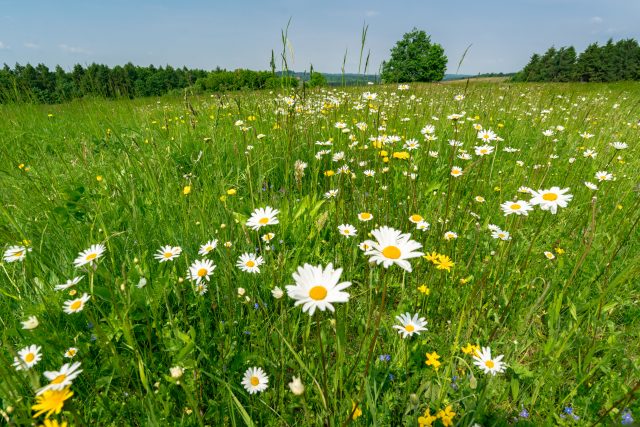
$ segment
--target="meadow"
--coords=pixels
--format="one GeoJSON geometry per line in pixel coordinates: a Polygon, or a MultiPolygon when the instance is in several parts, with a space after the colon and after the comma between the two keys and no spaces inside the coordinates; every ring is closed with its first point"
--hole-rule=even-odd
{"type": "Polygon", "coordinates": [[[269,91],[128,100],[80,100],[60,105],[0,105],[0,243],[4,255],[0,267],[0,418],[9,425],[306,426],[377,425],[381,426],[630,425],[640,414],[640,287],[639,190],[640,84],[515,84],[503,81],[443,84],[375,85],[360,88],[269,91]]]}

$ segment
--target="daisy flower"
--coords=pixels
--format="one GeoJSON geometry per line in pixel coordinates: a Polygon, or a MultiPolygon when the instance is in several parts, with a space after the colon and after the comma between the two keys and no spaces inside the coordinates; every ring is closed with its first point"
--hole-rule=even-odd
{"type": "Polygon", "coordinates": [[[63,307],[63,311],[68,314],[72,314],[77,313],[83,310],[85,303],[91,298],[88,294],[84,293],[81,297],[71,300],[64,301],[63,307]]]}
{"type": "Polygon", "coordinates": [[[421,331],[428,329],[425,327],[427,323],[424,318],[419,317],[419,313],[417,313],[412,316],[408,312],[401,315],[395,316],[400,325],[394,325],[393,328],[398,330],[398,331],[402,336],[404,338],[410,337],[415,334],[419,335],[421,331]]]}
{"type": "Polygon", "coordinates": [[[22,261],[26,258],[26,254],[28,250],[25,246],[11,246],[5,250],[3,258],[5,262],[11,263],[14,262],[22,261]]]}
{"type": "Polygon", "coordinates": [[[552,189],[535,191],[531,189],[531,193],[533,197],[529,202],[533,205],[539,205],[542,210],[549,210],[552,214],[556,214],[558,206],[559,207],[565,208],[574,195],[566,194],[569,190],[569,188],[560,189],[559,187],[552,187],[552,189]]]}
{"type": "Polygon", "coordinates": [[[31,330],[37,328],[39,324],[37,317],[32,315],[26,321],[22,321],[22,329],[27,330],[31,330]]]}
{"type": "Polygon", "coordinates": [[[161,247],[158,251],[153,257],[160,262],[172,261],[180,255],[182,251],[181,247],[173,247],[169,245],[161,247]]]}
{"type": "Polygon", "coordinates": [[[84,276],[78,276],[68,280],[63,284],[60,284],[55,286],[54,288],[56,291],[65,290],[75,285],[80,282],[84,276]]]}
{"type": "Polygon", "coordinates": [[[189,268],[187,273],[187,277],[191,280],[196,281],[196,284],[199,284],[202,280],[209,281],[209,276],[212,274],[216,267],[211,260],[202,259],[194,261],[189,268]]]}
{"type": "Polygon", "coordinates": [[[501,230],[495,230],[497,231],[493,231],[491,235],[494,239],[498,239],[502,240],[507,241],[511,239],[510,234],[509,232],[501,230]]]}
{"type": "Polygon", "coordinates": [[[42,358],[41,347],[36,345],[31,345],[18,351],[18,357],[14,357],[14,361],[13,365],[16,370],[27,370],[31,368],[37,364],[42,358]]]}
{"type": "Polygon", "coordinates": [[[545,251],[544,254],[547,259],[551,260],[555,259],[555,255],[551,252],[549,251],[545,251]]]}
{"type": "Polygon", "coordinates": [[[348,238],[349,238],[356,235],[357,234],[357,230],[356,229],[353,225],[347,224],[342,224],[338,226],[339,233],[348,238]]]}
{"type": "Polygon", "coordinates": [[[599,189],[598,188],[596,184],[586,181],[585,180],[584,185],[591,190],[595,191],[599,189]]]}
{"type": "Polygon", "coordinates": [[[599,182],[608,181],[609,181],[613,180],[613,176],[612,174],[607,172],[608,171],[598,171],[597,173],[596,171],[595,177],[599,182]]]}
{"type": "Polygon", "coordinates": [[[241,383],[249,394],[253,394],[264,391],[268,388],[268,377],[261,367],[251,367],[245,371],[243,379],[241,383]]]}
{"type": "Polygon", "coordinates": [[[450,173],[452,177],[458,177],[463,175],[463,171],[462,168],[455,166],[453,166],[450,173]]]}
{"type": "Polygon", "coordinates": [[[421,215],[417,214],[414,214],[409,217],[409,221],[415,224],[417,224],[423,221],[424,221],[424,219],[421,215]]]}
{"type": "Polygon", "coordinates": [[[362,212],[358,214],[358,219],[361,221],[365,222],[369,221],[373,219],[373,215],[371,213],[367,212],[362,212]]]}
{"type": "Polygon", "coordinates": [[[379,264],[383,264],[383,268],[389,268],[392,264],[396,264],[408,272],[412,271],[411,264],[406,260],[417,257],[422,256],[423,252],[415,252],[422,247],[421,243],[411,240],[411,236],[409,233],[403,234],[401,231],[385,226],[375,229],[371,233],[376,239],[376,241],[369,240],[365,241],[371,248],[365,252],[365,255],[370,256],[370,261],[379,264]]]}
{"type": "Polygon", "coordinates": [[[324,312],[327,308],[332,312],[335,310],[332,303],[345,302],[349,301],[349,294],[342,291],[352,285],[351,282],[344,282],[338,283],[342,272],[342,268],[334,269],[331,263],[324,268],[320,265],[314,266],[307,264],[298,268],[296,272],[292,275],[296,285],[290,285],[286,287],[288,296],[296,301],[295,306],[302,305],[303,312],[308,312],[312,316],[317,308],[324,312]]]}
{"type": "Polygon", "coordinates": [[[476,353],[473,357],[474,361],[473,363],[481,369],[485,374],[489,374],[494,375],[497,373],[501,373],[505,371],[506,365],[501,361],[503,358],[503,354],[492,359],[490,347],[483,347],[481,351],[476,353]]]}
{"type": "Polygon", "coordinates": [[[50,390],[59,391],[71,385],[73,380],[83,371],[77,368],[81,367],[81,362],[75,362],[72,364],[64,364],[59,371],[45,371],[44,375],[50,382],[49,384],[39,389],[36,395],[40,395],[50,390]]]}
{"type": "Polygon", "coordinates": [[[423,231],[425,231],[429,230],[430,226],[430,224],[429,223],[425,221],[422,221],[416,224],[416,229],[423,231]]]}
{"type": "Polygon", "coordinates": [[[236,266],[245,272],[252,273],[260,273],[260,265],[264,264],[264,260],[262,256],[257,256],[257,254],[251,253],[245,253],[239,256],[236,266]]]}
{"type": "Polygon", "coordinates": [[[524,201],[517,200],[515,201],[507,201],[501,204],[501,207],[503,211],[505,216],[512,214],[528,216],[528,212],[534,209],[528,202],[524,201]]]}
{"type": "Polygon", "coordinates": [[[74,347],[71,347],[65,351],[64,356],[66,358],[72,358],[77,354],[78,350],[78,349],[74,347]]]}
{"type": "Polygon", "coordinates": [[[215,249],[217,247],[218,241],[217,239],[212,239],[200,247],[198,254],[202,256],[205,256],[215,249]]]}
{"type": "Polygon", "coordinates": [[[477,138],[480,139],[485,142],[493,141],[497,139],[497,135],[491,130],[480,130],[477,135],[477,138]]]}
{"type": "Polygon", "coordinates": [[[324,197],[327,199],[333,198],[337,197],[339,190],[337,189],[332,189],[330,190],[324,194],[324,197]]]}
{"type": "Polygon", "coordinates": [[[270,232],[261,236],[261,238],[263,241],[268,243],[269,242],[275,237],[275,233],[271,232],[270,232]]]}
{"type": "Polygon", "coordinates": [[[483,145],[481,146],[475,146],[475,154],[479,156],[483,156],[491,154],[494,150],[494,147],[489,145],[483,145]]]}
{"type": "Polygon", "coordinates": [[[257,230],[265,226],[270,225],[278,224],[279,222],[277,216],[280,211],[267,206],[264,208],[259,208],[254,210],[250,218],[247,220],[246,225],[254,230],[257,230]]]}
{"type": "Polygon", "coordinates": [[[457,233],[451,231],[447,231],[444,235],[444,239],[447,241],[454,240],[452,239],[457,239],[458,237],[457,233]]]}
{"type": "Polygon", "coordinates": [[[615,149],[618,150],[622,150],[628,148],[628,144],[627,144],[623,142],[614,142],[609,144],[615,149]]]}
{"type": "Polygon", "coordinates": [[[79,253],[78,257],[74,261],[74,266],[77,268],[83,266],[87,264],[92,265],[103,255],[106,249],[103,244],[94,244],[88,249],[79,253]]]}

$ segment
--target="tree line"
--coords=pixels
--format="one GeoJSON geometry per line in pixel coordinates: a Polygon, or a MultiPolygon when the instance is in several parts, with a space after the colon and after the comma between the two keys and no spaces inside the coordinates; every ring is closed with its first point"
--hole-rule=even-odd
{"type": "Polygon", "coordinates": [[[559,48],[551,47],[543,55],[533,54],[528,64],[514,76],[513,81],[532,82],[606,82],[640,80],[640,47],[636,39],[625,39],[614,43],[611,38],[607,43],[600,46],[596,43],[592,43],[579,56],[573,46],[559,48]]]}
{"type": "MultiPolygon", "coordinates": [[[[70,72],[57,65],[53,71],[43,64],[35,66],[17,64],[12,68],[5,64],[0,71],[0,103],[14,102],[53,103],[60,103],[83,97],[128,98],[158,96],[188,88],[198,91],[220,91],[252,89],[278,88],[284,86],[296,86],[300,83],[294,76],[281,75],[273,71],[256,71],[240,69],[232,71],[217,68],[212,71],[172,67],[138,66],[129,63],[111,68],[105,65],[95,63],[85,67],[77,63],[70,72]]],[[[311,86],[323,84],[324,80],[320,73],[311,73],[309,82],[311,86]]]]}

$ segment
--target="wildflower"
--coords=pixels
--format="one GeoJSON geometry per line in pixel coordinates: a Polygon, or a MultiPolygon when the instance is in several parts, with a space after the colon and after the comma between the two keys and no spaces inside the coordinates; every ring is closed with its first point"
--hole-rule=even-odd
{"type": "Polygon", "coordinates": [[[503,211],[505,216],[512,214],[528,216],[528,212],[534,209],[528,202],[524,201],[517,200],[515,201],[508,201],[501,204],[501,207],[503,211]]]}
{"type": "Polygon", "coordinates": [[[621,423],[623,425],[630,425],[634,423],[634,419],[630,410],[626,409],[625,410],[622,414],[621,423]]]}
{"type": "Polygon", "coordinates": [[[478,345],[474,345],[470,343],[469,342],[466,346],[461,348],[461,350],[464,354],[468,355],[470,354],[475,356],[475,355],[479,354],[480,347],[478,345]]]}
{"type": "Polygon", "coordinates": [[[436,370],[438,369],[441,364],[442,363],[437,360],[441,357],[434,351],[433,353],[426,353],[427,361],[426,359],[425,363],[427,366],[431,366],[436,370]]]}
{"type": "Polygon", "coordinates": [[[22,329],[29,330],[31,330],[37,328],[39,324],[37,317],[32,315],[26,321],[22,321],[22,329]]]}
{"type": "Polygon", "coordinates": [[[437,258],[433,261],[432,261],[438,270],[445,270],[450,273],[450,269],[455,265],[453,261],[447,256],[445,255],[439,254],[437,258]]]}
{"type": "Polygon", "coordinates": [[[371,213],[367,212],[362,212],[358,214],[358,219],[361,221],[365,222],[369,221],[373,219],[373,215],[371,213]]]}
{"type": "Polygon", "coordinates": [[[27,370],[31,368],[37,364],[41,360],[42,356],[41,352],[41,347],[36,345],[31,345],[18,351],[18,357],[14,357],[14,361],[13,365],[16,370],[27,370]]]}
{"type": "Polygon", "coordinates": [[[491,130],[480,130],[477,135],[477,138],[482,140],[484,142],[488,142],[493,141],[497,139],[497,135],[491,130]]]}
{"type": "Polygon", "coordinates": [[[187,195],[191,193],[191,186],[187,185],[188,186],[184,186],[183,191],[183,195],[187,195]]]}
{"type": "Polygon", "coordinates": [[[83,266],[87,264],[92,265],[102,256],[106,249],[103,244],[94,244],[88,249],[80,253],[73,263],[76,268],[83,266]]]}
{"type": "Polygon", "coordinates": [[[351,282],[344,282],[338,283],[343,270],[340,268],[334,270],[333,266],[330,262],[325,269],[322,265],[314,266],[307,264],[298,268],[296,272],[292,274],[295,281],[295,285],[290,285],[286,287],[289,297],[296,300],[295,305],[303,305],[303,312],[308,312],[311,317],[317,309],[324,311],[328,308],[332,312],[335,310],[332,303],[341,302],[347,302],[349,299],[349,294],[342,291],[352,285],[351,282]]]}
{"type": "Polygon", "coordinates": [[[284,295],[284,291],[279,287],[275,287],[271,292],[273,297],[277,299],[279,299],[283,297],[284,295]]]}
{"type": "Polygon", "coordinates": [[[268,388],[268,377],[261,367],[251,367],[245,371],[243,379],[241,383],[249,394],[253,394],[264,391],[268,388]]]}
{"type": "Polygon", "coordinates": [[[474,361],[473,363],[481,369],[485,374],[489,374],[494,375],[502,372],[506,369],[506,365],[502,362],[503,354],[492,359],[490,347],[483,347],[481,351],[473,356],[474,361]]]}
{"type": "Polygon", "coordinates": [[[421,215],[417,214],[414,214],[409,217],[409,221],[410,221],[415,224],[417,224],[423,221],[424,221],[424,219],[421,215]]]}
{"type": "Polygon", "coordinates": [[[199,250],[198,254],[203,256],[207,255],[217,247],[218,241],[217,239],[212,239],[200,247],[199,250]]]}
{"type": "Polygon", "coordinates": [[[410,240],[411,235],[389,227],[384,226],[380,228],[372,230],[371,234],[375,237],[377,241],[368,240],[364,242],[372,248],[365,252],[365,255],[370,256],[370,261],[379,264],[383,264],[383,268],[389,268],[393,263],[409,272],[413,271],[411,265],[407,259],[423,256],[423,252],[415,252],[423,246],[416,241],[410,240]]]}
{"type": "Polygon", "coordinates": [[[327,199],[333,198],[337,197],[339,190],[337,189],[332,189],[330,190],[324,194],[324,197],[327,199]]]}
{"type": "Polygon", "coordinates": [[[480,146],[475,146],[475,154],[482,157],[483,156],[488,155],[492,153],[494,149],[494,147],[489,145],[484,145],[480,146]]]}
{"type": "Polygon", "coordinates": [[[393,158],[402,160],[406,160],[410,158],[410,154],[407,152],[403,151],[401,152],[394,152],[393,154],[393,158]]]}
{"type": "Polygon", "coordinates": [[[174,379],[179,379],[184,373],[184,368],[183,368],[180,366],[175,366],[170,368],[170,376],[174,379]]]}
{"type": "Polygon", "coordinates": [[[451,170],[451,176],[456,177],[462,176],[463,174],[463,172],[462,168],[455,166],[453,166],[451,170]]]}
{"type": "Polygon", "coordinates": [[[54,288],[56,291],[65,290],[75,285],[80,282],[80,280],[85,276],[78,276],[68,280],[63,284],[60,284],[55,286],[54,288]]]}
{"type": "Polygon", "coordinates": [[[77,313],[83,310],[85,303],[91,298],[88,294],[84,293],[80,298],[65,301],[63,305],[63,311],[68,314],[72,314],[77,313]]]}
{"type": "Polygon", "coordinates": [[[429,230],[430,226],[430,224],[429,223],[425,221],[422,221],[416,224],[416,229],[423,231],[425,231],[429,230]]]}
{"type": "Polygon", "coordinates": [[[393,328],[398,330],[398,331],[402,336],[404,338],[413,336],[415,334],[419,335],[421,331],[428,330],[425,326],[427,323],[425,319],[421,317],[419,318],[419,314],[417,313],[412,316],[408,313],[401,314],[403,315],[396,316],[397,321],[400,322],[400,325],[394,325],[393,328]]]}
{"type": "Polygon", "coordinates": [[[36,403],[32,407],[32,411],[38,411],[33,415],[33,419],[38,417],[46,412],[45,418],[47,418],[53,414],[59,414],[63,408],[65,400],[69,399],[73,394],[68,387],[57,390],[48,390],[36,396],[36,403]]]}
{"type": "Polygon", "coordinates": [[[560,417],[564,418],[566,413],[566,415],[570,415],[574,420],[579,420],[580,418],[579,416],[575,414],[573,408],[571,407],[565,407],[563,411],[565,413],[560,417]]]}
{"type": "Polygon", "coordinates": [[[511,239],[510,233],[506,231],[500,230],[495,230],[497,231],[493,231],[492,234],[491,234],[494,239],[499,239],[505,241],[507,241],[511,239]]]}
{"type": "Polygon", "coordinates": [[[452,411],[451,405],[447,405],[444,410],[439,411],[437,415],[441,420],[444,426],[447,427],[453,425],[453,421],[452,420],[456,413],[452,411]]]}
{"type": "Polygon", "coordinates": [[[609,144],[615,149],[618,150],[622,150],[628,148],[628,144],[627,144],[623,142],[613,142],[609,144]]]}
{"type": "Polygon", "coordinates": [[[586,187],[593,191],[594,191],[598,190],[598,186],[596,184],[586,181],[585,180],[584,184],[586,187]]]}
{"type": "Polygon", "coordinates": [[[275,237],[275,233],[272,232],[264,234],[261,238],[263,241],[268,243],[269,242],[275,237]]]}
{"type": "Polygon", "coordinates": [[[613,180],[613,176],[612,174],[607,172],[608,171],[598,171],[597,173],[596,171],[595,177],[599,182],[608,181],[609,181],[613,180]]]}
{"type": "Polygon", "coordinates": [[[453,240],[458,238],[458,237],[457,233],[451,231],[447,231],[444,235],[444,239],[447,241],[453,240]]]}
{"type": "Polygon", "coordinates": [[[419,287],[418,286],[418,291],[419,291],[425,295],[427,295],[427,297],[430,293],[430,289],[424,284],[419,287]]]}
{"type": "Polygon", "coordinates": [[[255,209],[246,224],[248,226],[254,230],[258,230],[262,227],[279,223],[278,218],[276,217],[279,212],[279,210],[266,206],[265,208],[261,208],[255,209]]]}
{"type": "Polygon", "coordinates": [[[160,248],[158,252],[154,256],[154,258],[161,262],[171,261],[178,257],[181,254],[182,250],[180,247],[174,247],[167,245],[160,248]]]}
{"type": "Polygon", "coordinates": [[[418,418],[419,427],[429,427],[433,426],[433,424],[438,418],[437,416],[433,415],[431,415],[430,410],[429,408],[426,408],[423,414],[423,415],[418,418]]]}
{"type": "Polygon", "coordinates": [[[191,280],[196,281],[196,284],[199,284],[203,280],[209,281],[209,276],[212,274],[216,267],[211,260],[206,260],[198,260],[193,262],[189,268],[187,273],[187,277],[191,280]]]}
{"type": "Polygon", "coordinates": [[[551,260],[555,259],[555,255],[551,252],[549,251],[545,251],[544,254],[547,259],[551,260]]]}
{"type": "Polygon", "coordinates": [[[74,347],[71,347],[65,351],[64,356],[66,358],[74,358],[78,351],[78,349],[74,347]]]}
{"type": "Polygon", "coordinates": [[[40,395],[50,390],[59,391],[71,385],[73,380],[83,371],[78,368],[82,365],[79,361],[72,364],[67,363],[62,366],[59,371],[45,371],[44,375],[50,382],[49,384],[39,389],[36,395],[40,395]]]}
{"type": "Polygon", "coordinates": [[[294,376],[291,381],[288,385],[291,391],[294,395],[302,395],[304,392],[305,388],[302,382],[300,377],[296,377],[294,376]]]}
{"type": "Polygon", "coordinates": [[[565,208],[574,195],[566,194],[569,190],[569,188],[560,189],[559,187],[552,187],[552,189],[535,191],[531,189],[531,193],[533,197],[529,202],[533,205],[539,205],[542,210],[547,210],[554,214],[556,214],[558,206],[559,207],[565,208]]]}
{"type": "Polygon", "coordinates": [[[352,401],[352,408],[350,413],[351,417],[354,421],[361,416],[362,416],[362,411],[358,405],[357,407],[354,401],[352,401]]]}
{"type": "Polygon", "coordinates": [[[14,262],[22,261],[26,258],[26,254],[28,250],[25,246],[11,246],[5,250],[3,258],[5,262],[11,263],[14,262]]]}
{"type": "Polygon", "coordinates": [[[389,362],[391,360],[391,356],[388,354],[383,354],[379,356],[379,360],[382,362],[389,362]]]}
{"type": "Polygon", "coordinates": [[[60,423],[57,420],[45,419],[43,423],[40,427],[68,427],[68,422],[64,421],[60,423]]]}
{"type": "Polygon", "coordinates": [[[257,256],[257,254],[243,253],[239,258],[236,264],[236,266],[245,272],[252,273],[260,273],[260,265],[264,264],[264,260],[262,256],[257,256]]]}
{"type": "Polygon", "coordinates": [[[339,233],[348,238],[349,238],[356,235],[357,234],[357,230],[356,229],[353,225],[347,224],[342,224],[338,226],[339,233]]]}

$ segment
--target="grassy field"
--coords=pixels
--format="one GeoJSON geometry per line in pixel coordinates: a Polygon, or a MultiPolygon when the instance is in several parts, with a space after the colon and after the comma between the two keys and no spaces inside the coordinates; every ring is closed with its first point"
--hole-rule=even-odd
{"type": "Polygon", "coordinates": [[[640,85],[465,83],[441,85],[381,86],[284,94],[266,92],[125,101],[86,100],[56,106],[0,105],[0,241],[5,256],[0,266],[0,401],[3,419],[11,425],[42,425],[47,418],[72,425],[342,426],[347,425],[621,425],[640,415],[640,308],[639,155],[640,85]],[[265,206],[278,210],[275,215],[252,212],[265,206]]]}

